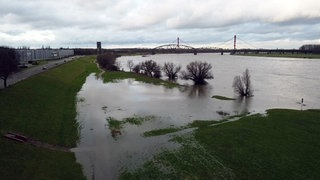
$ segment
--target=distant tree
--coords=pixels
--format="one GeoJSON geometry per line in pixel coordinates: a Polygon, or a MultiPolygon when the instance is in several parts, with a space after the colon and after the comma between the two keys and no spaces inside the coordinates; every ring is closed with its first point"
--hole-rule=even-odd
{"type": "Polygon", "coordinates": [[[132,72],[139,73],[141,72],[141,64],[139,63],[140,64],[135,65],[132,70],[134,71],[132,72]]]}
{"type": "Polygon", "coordinates": [[[186,80],[190,80],[194,81],[195,85],[202,84],[206,84],[206,79],[213,79],[213,75],[211,71],[212,67],[210,63],[205,62],[194,61],[190,63],[186,66],[187,70],[181,72],[181,78],[186,80]]]}
{"type": "Polygon", "coordinates": [[[76,48],[75,50],[74,48],[74,54],[77,55],[96,55],[97,53],[97,49],[91,49],[87,48],[89,49],[76,48]]]}
{"type": "Polygon", "coordinates": [[[97,56],[97,61],[100,67],[106,70],[117,71],[119,70],[119,68],[116,63],[116,56],[114,54],[110,53],[105,53],[107,54],[102,54],[97,56]]]}
{"type": "Polygon", "coordinates": [[[161,68],[155,61],[151,60],[147,60],[147,61],[142,62],[140,66],[140,67],[144,74],[150,77],[160,78],[161,76],[161,68]]]}
{"type": "Polygon", "coordinates": [[[4,83],[4,88],[8,87],[7,86],[7,78],[14,72],[18,70],[18,66],[19,62],[18,61],[18,57],[14,49],[5,47],[0,47],[0,78],[3,79],[4,83]]]}
{"type": "Polygon", "coordinates": [[[179,71],[181,70],[181,65],[176,65],[173,63],[166,62],[162,68],[162,69],[167,77],[170,79],[168,80],[173,80],[177,78],[178,76],[179,71]]]}
{"type": "Polygon", "coordinates": [[[153,73],[153,77],[156,78],[161,78],[162,74],[161,76],[161,68],[159,65],[158,68],[155,69],[153,73]]]}
{"type": "Polygon", "coordinates": [[[233,84],[234,92],[238,95],[242,97],[248,97],[253,96],[253,92],[251,84],[251,77],[248,69],[246,69],[242,76],[235,76],[234,79],[233,84]]]}
{"type": "Polygon", "coordinates": [[[128,59],[127,64],[128,67],[130,71],[131,73],[134,66],[133,60],[129,60],[128,59]]]}

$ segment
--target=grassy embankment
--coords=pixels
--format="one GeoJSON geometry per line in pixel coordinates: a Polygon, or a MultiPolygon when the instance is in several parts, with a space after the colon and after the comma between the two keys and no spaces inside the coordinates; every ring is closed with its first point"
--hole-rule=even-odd
{"type": "Polygon", "coordinates": [[[133,172],[123,171],[121,178],[126,179],[152,178],[185,179],[317,179],[320,175],[319,169],[320,165],[319,161],[320,155],[320,110],[308,110],[304,111],[292,110],[274,109],[268,111],[267,116],[259,115],[254,115],[243,117],[237,121],[212,125],[212,123],[193,123],[198,127],[193,133],[181,136],[176,136],[172,140],[182,144],[181,148],[173,151],[167,151],[155,156],[153,160],[145,163],[144,166],[133,172]]]}
{"type": "Polygon", "coordinates": [[[289,53],[269,53],[271,54],[263,53],[256,54],[254,53],[248,53],[246,54],[236,54],[239,55],[246,56],[250,56],[267,57],[276,57],[293,58],[299,58],[316,59],[320,59],[320,54],[308,54],[298,53],[300,54],[293,53],[295,54],[289,53]]]}
{"type": "MultiPolygon", "coordinates": [[[[85,57],[65,64],[32,77],[18,83],[4,90],[0,90],[0,129],[1,135],[9,131],[20,133],[41,141],[66,147],[74,147],[78,138],[77,124],[76,120],[75,97],[89,73],[99,71],[94,63],[95,57],[85,57]]],[[[7,140],[1,137],[0,142],[1,146],[0,151],[0,173],[2,178],[9,179],[84,179],[80,165],[75,162],[74,154],[70,152],[60,152],[18,143],[7,140]]]]}

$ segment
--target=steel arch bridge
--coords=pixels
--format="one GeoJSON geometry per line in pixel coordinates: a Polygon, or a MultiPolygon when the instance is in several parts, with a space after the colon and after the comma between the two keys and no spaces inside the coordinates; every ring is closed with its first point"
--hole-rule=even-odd
{"type": "Polygon", "coordinates": [[[176,43],[172,43],[158,46],[153,48],[153,53],[157,52],[160,53],[177,53],[181,52],[186,53],[194,53],[196,55],[197,53],[197,49],[191,46],[183,44],[180,43],[180,38],[178,37],[176,41],[176,43]]]}

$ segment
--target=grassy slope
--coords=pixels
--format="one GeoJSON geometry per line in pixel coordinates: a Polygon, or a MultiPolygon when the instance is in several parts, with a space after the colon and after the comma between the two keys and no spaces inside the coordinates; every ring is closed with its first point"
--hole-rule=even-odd
{"type": "MultiPolygon", "coordinates": [[[[3,134],[8,131],[12,131],[20,133],[42,141],[68,147],[74,147],[78,138],[75,104],[75,95],[80,89],[87,75],[92,72],[97,70],[96,65],[93,63],[94,57],[86,57],[68,63],[59,67],[45,72],[18,83],[10,88],[0,91],[0,132],[3,134]]],[[[83,178],[80,165],[75,163],[75,158],[73,153],[66,153],[58,152],[16,143],[0,138],[0,175],[9,179],[79,179],[83,178]]]]}
{"type": "Polygon", "coordinates": [[[238,121],[210,127],[209,126],[201,128],[196,131],[196,139],[206,146],[209,152],[220,159],[224,165],[232,169],[235,174],[237,179],[315,179],[320,176],[320,165],[319,161],[320,155],[320,111],[273,110],[269,110],[267,118],[255,115],[246,117],[238,121]]]}

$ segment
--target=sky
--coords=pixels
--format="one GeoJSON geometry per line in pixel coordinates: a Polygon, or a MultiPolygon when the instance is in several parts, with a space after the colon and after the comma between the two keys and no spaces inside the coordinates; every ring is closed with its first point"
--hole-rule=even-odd
{"type": "Polygon", "coordinates": [[[22,0],[0,0],[0,46],[20,47],[25,46],[33,48],[48,47],[57,48],[61,47],[80,48],[89,48],[96,47],[96,42],[101,40],[103,48],[131,48],[146,47],[151,48],[165,44],[175,43],[178,36],[182,43],[194,47],[212,47],[233,48],[233,36],[237,35],[237,48],[293,48],[297,49],[304,44],[320,44],[320,0],[270,0],[266,1],[256,0],[22,0]]]}

